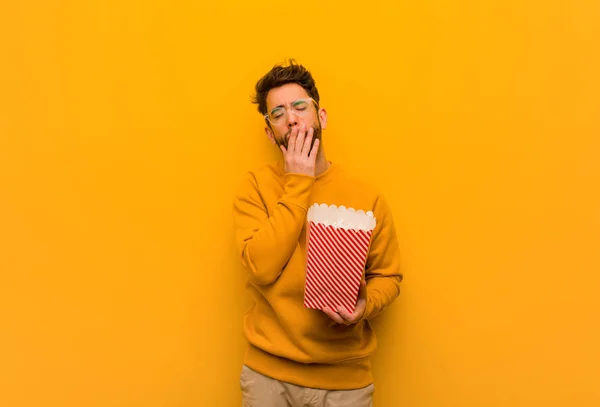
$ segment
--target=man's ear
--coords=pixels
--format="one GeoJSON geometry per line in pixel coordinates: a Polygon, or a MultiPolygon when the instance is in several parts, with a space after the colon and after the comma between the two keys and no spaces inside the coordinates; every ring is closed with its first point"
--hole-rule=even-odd
{"type": "Polygon", "coordinates": [[[324,129],[327,127],[327,112],[324,108],[320,108],[319,111],[319,116],[321,124],[321,128],[324,129]]]}
{"type": "Polygon", "coordinates": [[[265,128],[265,132],[267,136],[270,140],[272,144],[276,145],[276,143],[273,132],[272,131],[269,127],[270,126],[266,126],[265,128]]]}

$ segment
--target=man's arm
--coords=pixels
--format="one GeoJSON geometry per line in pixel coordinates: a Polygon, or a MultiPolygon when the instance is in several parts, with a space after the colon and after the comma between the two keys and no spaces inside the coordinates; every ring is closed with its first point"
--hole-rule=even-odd
{"type": "Polygon", "coordinates": [[[364,313],[361,319],[372,319],[389,306],[398,296],[400,292],[400,284],[403,278],[400,268],[400,252],[394,223],[391,211],[384,198],[380,194],[373,211],[377,220],[377,224],[372,236],[372,240],[366,265],[366,305],[364,313]]]}
{"type": "Polygon", "coordinates": [[[234,201],[234,219],[236,230],[236,238],[243,266],[248,270],[251,281],[260,285],[272,284],[279,276],[296,248],[303,225],[305,221],[309,203],[310,192],[315,181],[314,177],[302,174],[288,173],[285,177],[284,191],[270,217],[260,196],[255,177],[250,174],[240,189],[234,201]]]}
{"type": "Polygon", "coordinates": [[[312,145],[313,131],[312,127],[307,131],[304,123],[300,128],[296,126],[291,132],[287,148],[280,144],[284,160],[284,190],[270,218],[262,200],[255,177],[250,175],[235,198],[234,205],[234,218],[236,229],[236,237],[243,264],[249,272],[250,280],[257,284],[264,285],[273,283],[279,276],[296,248],[308,209],[310,194],[315,181],[315,162],[320,143],[318,139],[312,145]]]}
{"type": "Polygon", "coordinates": [[[341,324],[350,325],[366,319],[372,319],[390,305],[398,296],[400,292],[400,284],[403,277],[400,271],[400,254],[392,214],[383,197],[380,195],[377,200],[373,211],[377,220],[377,224],[372,236],[372,240],[366,265],[366,282],[362,280],[354,313],[350,313],[341,305],[336,311],[326,306],[323,310],[330,318],[341,324]]]}

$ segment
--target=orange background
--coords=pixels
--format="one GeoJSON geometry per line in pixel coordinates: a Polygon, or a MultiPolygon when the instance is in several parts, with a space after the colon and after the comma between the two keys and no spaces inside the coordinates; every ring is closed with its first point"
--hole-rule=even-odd
{"type": "Polygon", "coordinates": [[[4,1],[0,6],[0,406],[13,407],[145,407],[240,406],[238,380],[244,346],[240,325],[246,308],[243,271],[235,254],[231,216],[232,194],[245,172],[276,158],[277,151],[264,136],[261,119],[249,101],[255,81],[274,64],[293,56],[313,71],[330,119],[324,138],[329,158],[361,173],[384,191],[394,212],[403,255],[404,291],[393,307],[375,322],[381,345],[374,359],[377,386],[376,407],[459,407],[600,406],[599,298],[600,186],[600,5],[599,1],[449,1],[294,2],[114,1],[59,1],[4,1]]]}

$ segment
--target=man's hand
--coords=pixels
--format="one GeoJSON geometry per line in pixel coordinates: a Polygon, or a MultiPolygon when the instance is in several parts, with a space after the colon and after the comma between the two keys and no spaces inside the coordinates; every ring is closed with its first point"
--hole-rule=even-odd
{"type": "Polygon", "coordinates": [[[337,312],[326,306],[323,310],[329,317],[335,321],[340,324],[351,325],[357,322],[363,315],[365,311],[366,305],[366,283],[363,279],[359,290],[359,294],[357,302],[354,313],[349,313],[344,307],[340,306],[338,307],[337,312]]]}
{"type": "Polygon", "coordinates": [[[303,123],[300,128],[296,127],[291,132],[286,149],[282,144],[279,148],[282,150],[285,164],[285,172],[303,174],[315,177],[315,166],[316,158],[319,147],[319,141],[317,138],[311,150],[312,141],[314,130],[311,126],[307,133],[305,124],[303,123]]]}

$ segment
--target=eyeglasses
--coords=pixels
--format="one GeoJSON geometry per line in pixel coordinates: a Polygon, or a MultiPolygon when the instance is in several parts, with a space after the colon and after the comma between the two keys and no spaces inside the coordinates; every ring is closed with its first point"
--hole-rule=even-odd
{"type": "MultiPolygon", "coordinates": [[[[306,115],[310,112],[310,107],[311,103],[314,103],[315,107],[319,107],[317,103],[314,99],[310,98],[305,98],[294,101],[290,104],[290,110],[297,116],[302,117],[306,115]]],[[[275,125],[281,124],[287,120],[287,115],[288,109],[283,106],[277,106],[268,113],[264,115],[264,118],[270,122],[275,125]]]]}

